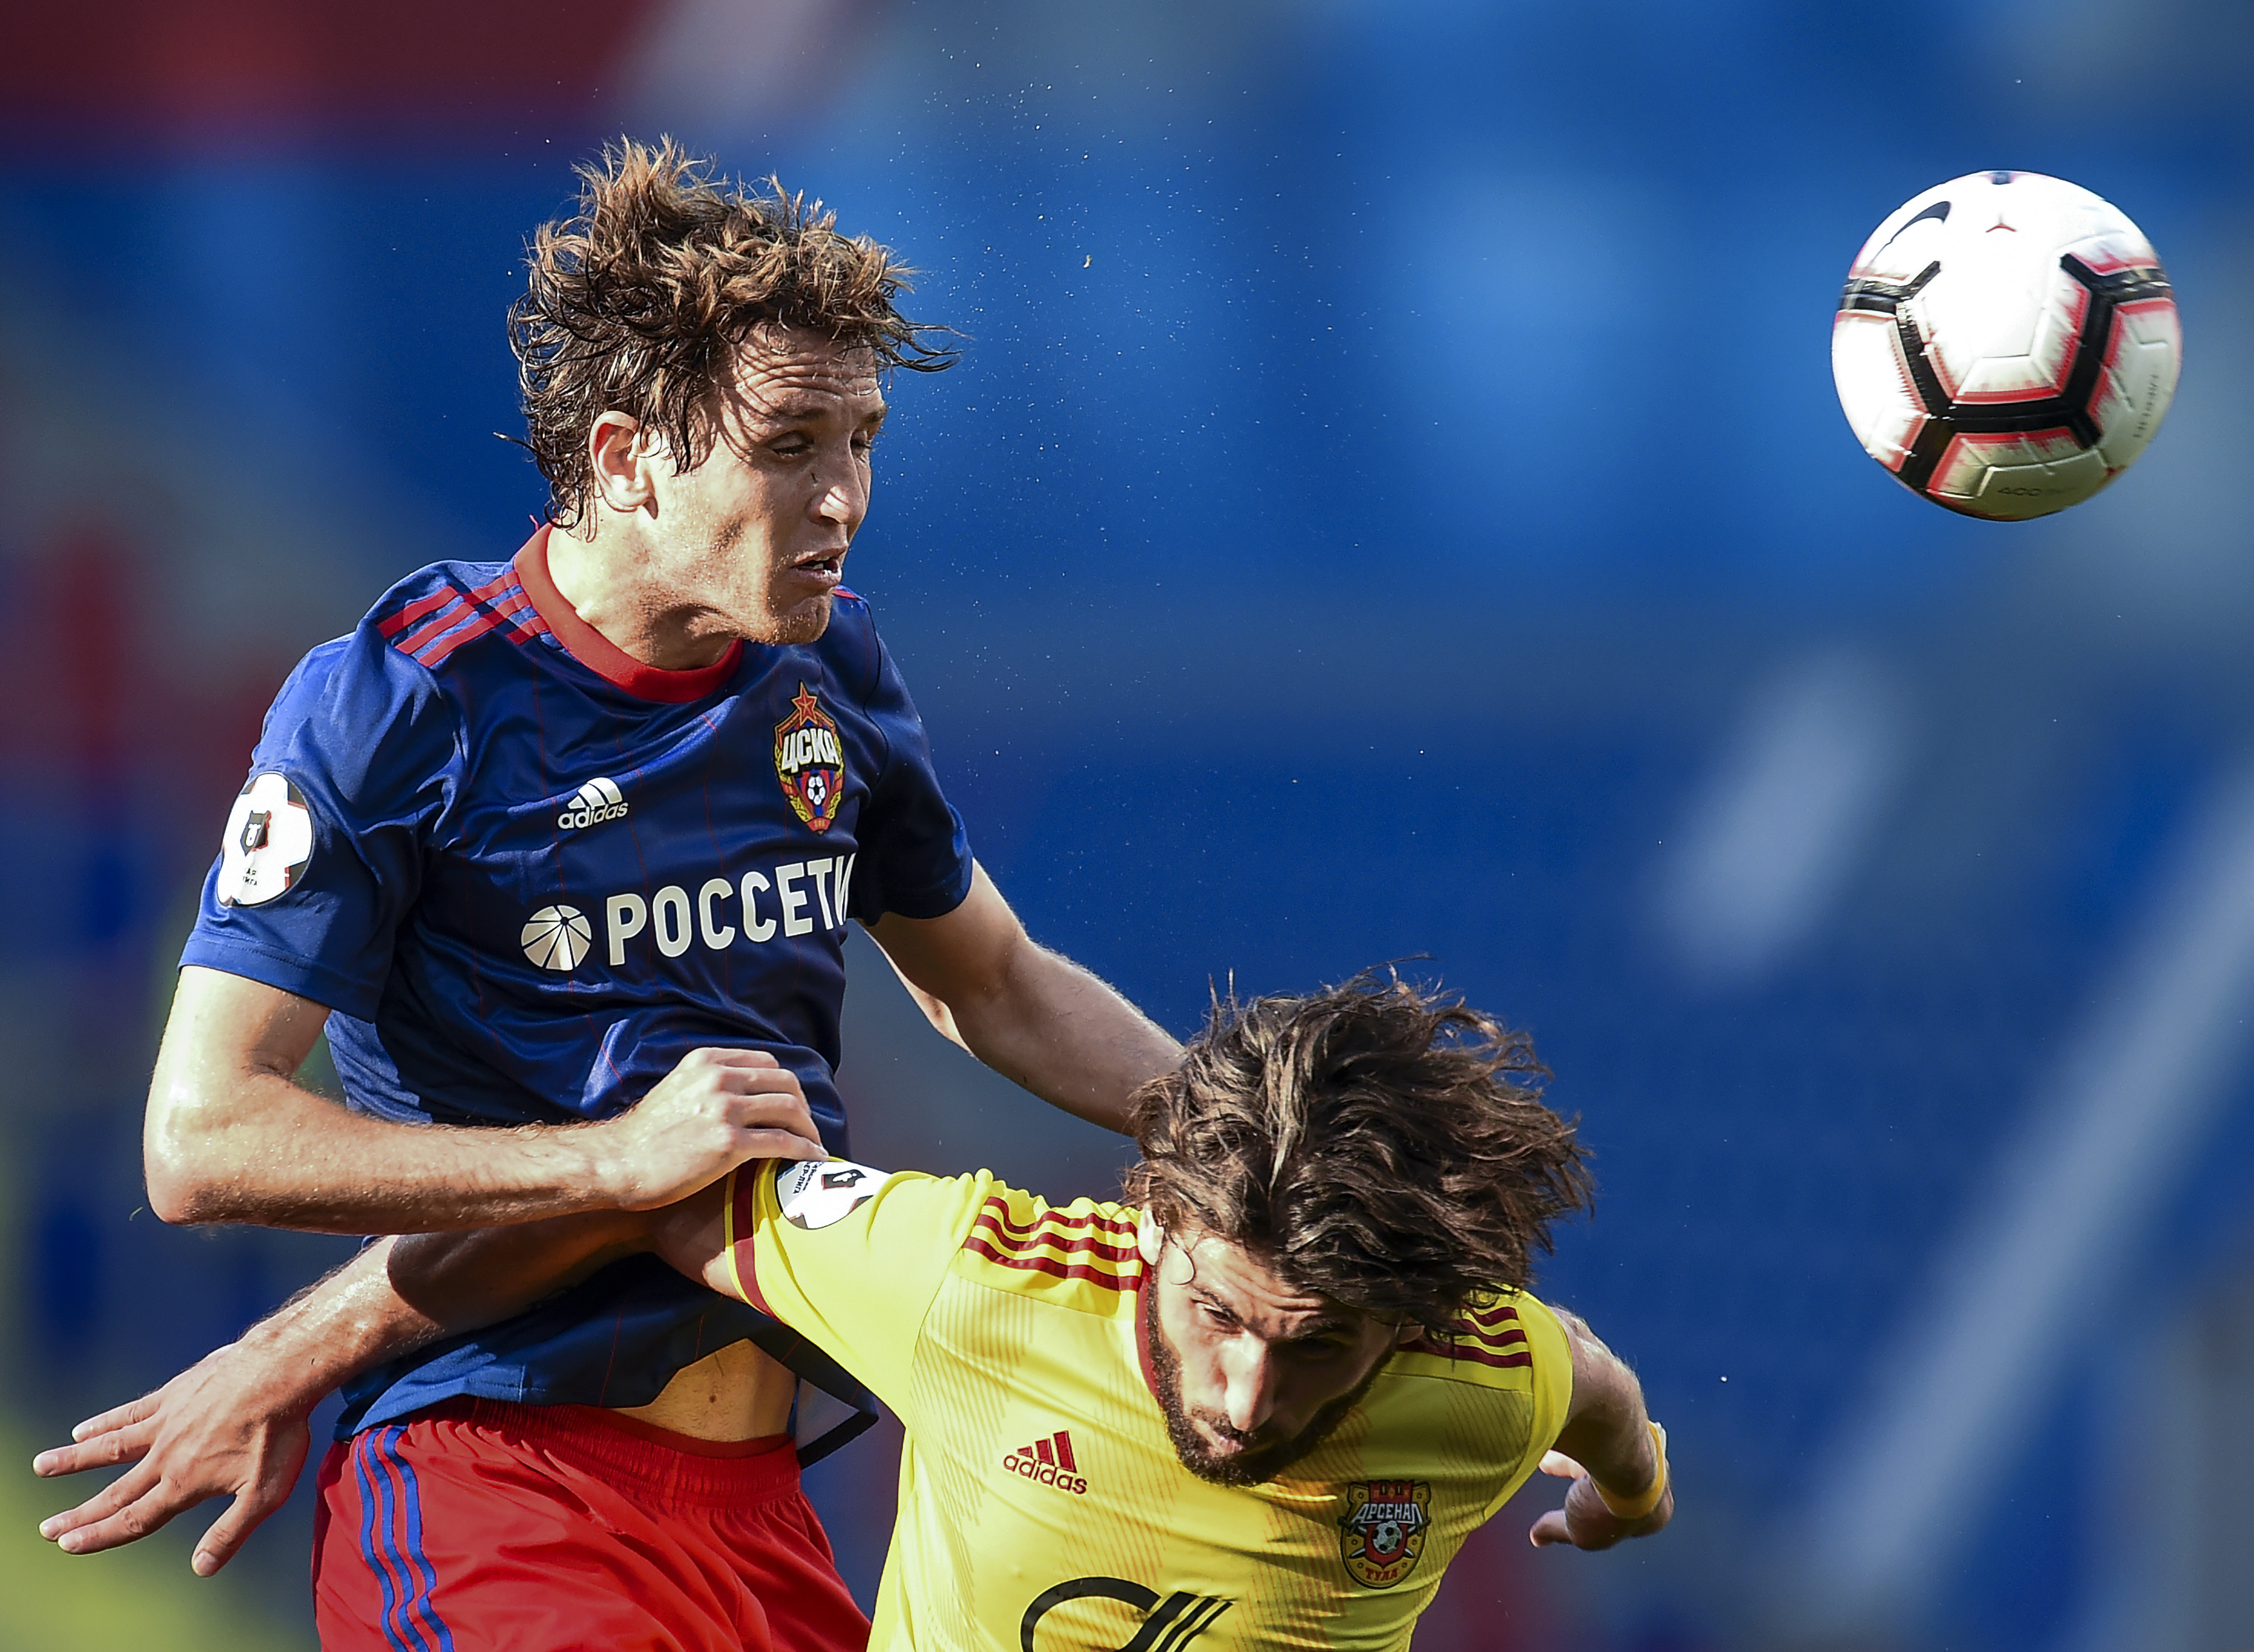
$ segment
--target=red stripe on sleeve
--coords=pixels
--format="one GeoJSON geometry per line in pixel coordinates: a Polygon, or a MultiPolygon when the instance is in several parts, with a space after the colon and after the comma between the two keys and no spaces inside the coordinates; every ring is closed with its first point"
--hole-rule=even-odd
{"type": "Polygon", "coordinates": [[[394,637],[416,621],[456,600],[460,593],[450,587],[406,605],[396,613],[378,622],[377,630],[388,639],[394,637]]]}
{"type": "Polygon", "coordinates": [[[751,1306],[772,1318],[775,1315],[758,1289],[754,1246],[757,1221],[757,1190],[763,1166],[752,1166],[748,1175],[740,1168],[731,1176],[733,1219],[730,1229],[732,1272],[743,1290],[744,1299],[751,1306]]]}
{"type": "Polygon", "coordinates": [[[509,615],[489,610],[481,614],[472,622],[442,635],[413,654],[419,662],[432,669],[440,665],[458,648],[508,622],[509,615]]]}
{"type": "Polygon", "coordinates": [[[1017,1270],[1040,1272],[1060,1278],[1089,1280],[1115,1292],[1133,1287],[1134,1277],[1085,1264],[1067,1266],[1045,1256],[1009,1254],[997,1250],[975,1234],[962,1248],[1000,1265],[1017,1270]]]}

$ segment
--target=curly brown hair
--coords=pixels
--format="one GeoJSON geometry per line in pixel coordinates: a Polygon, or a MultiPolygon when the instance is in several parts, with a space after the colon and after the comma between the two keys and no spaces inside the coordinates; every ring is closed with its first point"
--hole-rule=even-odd
{"type": "Polygon", "coordinates": [[[1127,1195],[1172,1232],[1211,1234],[1256,1250],[1297,1287],[1382,1318],[1411,1320],[1440,1334],[1463,1309],[1530,1282],[1533,1252],[1549,1250],[1551,1223],[1589,1205],[1592,1191],[1573,1124],[1541,1103],[1537,1089],[1548,1079],[1527,1034],[1393,976],[1368,973],[1306,998],[1216,998],[1178,1070],[1148,1082],[1137,1096],[1130,1124],[1143,1158],[1127,1175],[1127,1195]]]}
{"type": "Polygon", "coordinates": [[[508,312],[530,452],[550,486],[550,520],[567,528],[580,522],[593,483],[587,448],[594,422],[606,412],[623,412],[664,438],[677,472],[693,469],[709,457],[719,429],[713,401],[746,336],[762,325],[815,330],[872,354],[878,369],[934,371],[952,364],[954,353],[923,341],[949,330],[910,322],[895,304],[913,270],[869,238],[841,235],[820,201],[787,192],[774,177],[753,189],[713,177],[710,160],[692,158],[668,136],[654,147],[626,138],[577,170],[582,184],[577,216],[540,226],[528,247],[528,285],[508,312]]]}

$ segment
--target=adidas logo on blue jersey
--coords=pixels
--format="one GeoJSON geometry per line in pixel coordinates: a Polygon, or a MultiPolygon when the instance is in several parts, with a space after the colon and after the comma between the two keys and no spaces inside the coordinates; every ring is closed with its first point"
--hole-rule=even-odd
{"type": "Polygon", "coordinates": [[[630,811],[619,786],[607,777],[598,777],[584,784],[557,818],[556,824],[563,830],[580,830],[626,816],[630,811]]]}

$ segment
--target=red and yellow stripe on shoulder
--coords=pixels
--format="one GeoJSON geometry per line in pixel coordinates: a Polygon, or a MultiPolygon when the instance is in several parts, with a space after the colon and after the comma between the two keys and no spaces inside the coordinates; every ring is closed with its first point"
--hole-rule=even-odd
{"type": "Polygon", "coordinates": [[[1489,1387],[1519,1389],[1530,1386],[1534,1356],[1515,1292],[1504,1292],[1488,1305],[1467,1307],[1451,1321],[1444,1336],[1425,1330],[1402,1346],[1395,1359],[1396,1368],[1425,1375],[1443,1376],[1489,1387]]]}
{"type": "Polygon", "coordinates": [[[1137,1246],[1136,1214],[1122,1207],[1082,1198],[1062,1208],[1053,1208],[1036,1195],[997,1184],[983,1202],[955,1264],[958,1274],[996,1289],[1034,1296],[1091,1312],[1110,1314],[1117,1311],[1124,1293],[1138,1288],[1144,1265],[1137,1246]]]}

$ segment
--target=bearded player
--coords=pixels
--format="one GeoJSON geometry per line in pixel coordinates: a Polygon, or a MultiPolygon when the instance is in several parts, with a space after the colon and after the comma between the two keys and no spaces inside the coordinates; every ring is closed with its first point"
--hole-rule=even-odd
{"type": "Polygon", "coordinates": [[[1663,1433],[1648,1418],[1637,1379],[1580,1321],[1527,1293],[1530,1263],[1558,1217],[1586,1206],[1589,1189],[1572,1127],[1540,1102],[1531,1043],[1454,1002],[1368,978],[1312,995],[1220,1006],[1178,1069],[1146,1087],[1130,1124],[1140,1152],[1122,1206],[1081,1200],[1062,1209],[984,1174],[943,1180],[816,1163],[748,1167],[665,1218],[654,1232],[666,1258],[722,1292],[762,1306],[871,1382],[906,1424],[900,1511],[872,1642],[886,1648],[1403,1648],[1461,1543],[1539,1468],[1572,1480],[1563,1507],[1537,1519],[1532,1539],[1600,1549],[1662,1529],[1674,1513],[1663,1433]]]}
{"type": "MultiPolygon", "coordinates": [[[[844,1153],[848,1137],[835,1084],[845,924],[863,923],[945,1033],[1051,1102],[1116,1129],[1130,1091],[1177,1057],[1172,1041],[1088,973],[1035,946],[973,859],[896,665],[842,570],[867,509],[886,370],[946,366],[896,306],[901,268],[794,199],[719,187],[669,144],[623,147],[585,172],[578,216],[538,231],[512,323],[531,450],[551,487],[551,518],[508,561],[431,565],[396,585],[352,634],[312,651],[275,701],[207,884],[151,1088],[144,1144],[151,1205],[163,1219],[390,1235],[666,1207],[749,1158],[844,1153]],[[341,1108],[292,1082],[324,1028],[346,1096],[341,1108]]],[[[857,1647],[866,1634],[802,1497],[788,1427],[802,1376],[866,1413],[866,1395],[804,1339],[640,1255],[474,1335],[399,1335],[400,1306],[350,1275],[291,1309],[290,1393],[316,1396],[383,1338],[395,1358],[359,1376],[320,1477],[314,1582],[323,1645],[425,1652],[452,1644],[857,1647]]],[[[210,1363],[134,1409],[138,1467],[43,1530],[78,1553],[133,1539],[205,1494],[238,1494],[195,1557],[208,1574],[289,1488],[305,1452],[304,1404],[224,1390],[229,1368],[210,1363]]]]}
{"type": "Polygon", "coordinates": [[[872,1642],[887,1652],[1050,1652],[1112,1646],[1152,1652],[1296,1647],[1402,1648],[1460,1544],[1539,1467],[1574,1482],[1530,1536],[1595,1550],[1665,1527],[1675,1508],[1664,1448],[1633,1374],[1578,1320],[1526,1292],[1530,1256],[1588,1194],[1572,1128],[1540,1103],[1530,1043],[1455,1003],[1368,978],[1311,996],[1220,1007],[1179,1068],[1144,1089],[1131,1123],[1141,1156],[1125,1203],[1052,1204],[982,1174],[941,1180],[841,1162],[759,1164],[660,1215],[571,1217],[483,1236],[412,1237],[355,1261],[440,1323],[475,1323],[626,1251],[652,1245],[684,1274],[770,1312],[874,1385],[906,1425],[898,1519],[872,1642]]]}

